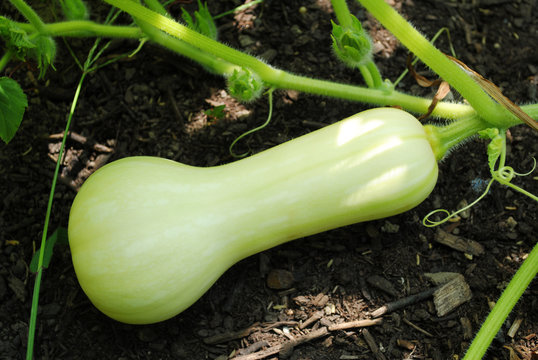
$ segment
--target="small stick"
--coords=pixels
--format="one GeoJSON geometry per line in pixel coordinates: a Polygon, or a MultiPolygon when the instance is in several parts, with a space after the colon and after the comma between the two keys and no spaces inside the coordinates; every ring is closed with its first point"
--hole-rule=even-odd
{"type": "Polygon", "coordinates": [[[316,129],[320,129],[327,126],[328,124],[325,123],[308,120],[303,120],[302,123],[303,126],[312,128],[316,129]]]}
{"type": "Polygon", "coordinates": [[[368,330],[363,328],[362,333],[364,338],[370,349],[374,354],[377,360],[387,360],[383,353],[380,351],[377,345],[375,340],[368,330]]]}
{"type": "Polygon", "coordinates": [[[434,337],[434,335],[433,335],[427,331],[419,327],[411,322],[406,318],[403,318],[403,320],[404,322],[418,331],[430,337],[434,337]]]}
{"type": "Polygon", "coordinates": [[[514,338],[523,320],[523,318],[517,318],[513,323],[507,333],[508,336],[512,338],[514,338]]]}
{"type": "Polygon", "coordinates": [[[282,347],[283,346],[279,344],[257,352],[251,354],[243,355],[236,356],[231,359],[236,360],[259,360],[265,358],[269,356],[274,355],[279,353],[282,347]]]}
{"type": "Polygon", "coordinates": [[[329,332],[325,326],[321,328],[313,331],[307,334],[297,337],[293,340],[287,342],[283,344],[279,353],[281,357],[286,358],[290,356],[296,346],[309,341],[322,337],[326,336],[329,332]]]}
{"type": "Polygon", "coordinates": [[[269,346],[268,342],[264,340],[253,343],[245,348],[239,349],[237,352],[238,355],[246,355],[251,354],[265,347],[269,346]]]}
{"type": "MultiPolygon", "coordinates": [[[[87,145],[95,150],[95,151],[107,153],[112,153],[114,150],[109,147],[95,142],[95,141],[91,140],[86,137],[74,132],[70,131],[68,133],[68,138],[81,144],[87,145]]],[[[52,140],[59,140],[63,138],[63,133],[59,133],[57,134],[51,134],[48,138],[52,140]]]]}
{"type": "Polygon", "coordinates": [[[299,323],[296,321],[276,321],[278,322],[268,323],[262,323],[263,327],[261,330],[265,332],[277,327],[284,326],[295,326],[299,323]]]}
{"type": "Polygon", "coordinates": [[[366,279],[367,282],[374,287],[394,297],[398,297],[398,293],[393,286],[391,282],[384,278],[378,275],[372,275],[366,279]]]}
{"type": "Polygon", "coordinates": [[[397,339],[397,345],[408,350],[413,350],[415,349],[415,345],[410,341],[403,339],[397,339]]]}
{"type": "Polygon", "coordinates": [[[236,331],[228,332],[220,334],[205,338],[203,340],[205,344],[212,345],[227,342],[245,337],[258,330],[263,331],[268,331],[276,327],[283,326],[295,326],[299,323],[295,321],[278,321],[280,322],[268,323],[261,323],[257,322],[246,328],[236,331]]]}
{"type": "Polygon", "coordinates": [[[287,355],[285,354],[290,354],[294,347],[302,343],[316,339],[325,336],[329,333],[326,327],[321,328],[304,335],[296,337],[295,340],[286,342],[283,344],[279,344],[258,352],[246,355],[241,355],[232,358],[235,360],[257,360],[262,359],[266,357],[280,353],[283,358],[287,355]]]}
{"type": "Polygon", "coordinates": [[[317,311],[311,316],[309,318],[299,325],[299,329],[301,329],[301,330],[309,326],[317,321],[322,318],[323,314],[323,312],[321,311],[317,311]]]}
{"type": "Polygon", "coordinates": [[[329,330],[332,331],[344,330],[353,328],[366,327],[377,325],[381,323],[382,323],[382,318],[377,318],[379,319],[367,319],[347,322],[336,324],[329,326],[329,330]]]}
{"type": "Polygon", "coordinates": [[[433,295],[437,288],[431,288],[424,291],[409,296],[386,304],[372,312],[371,314],[373,318],[377,318],[387,313],[389,313],[402,308],[423,300],[433,295]]]}
{"type": "Polygon", "coordinates": [[[260,329],[260,323],[254,323],[254,324],[242,330],[224,333],[205,338],[203,340],[205,344],[212,345],[226,342],[234,340],[245,337],[249,335],[253,332],[260,329]]]}
{"type": "Polygon", "coordinates": [[[179,109],[173,93],[171,88],[167,87],[166,91],[167,99],[170,104],[173,113],[178,123],[181,127],[184,125],[184,119],[179,109]]]}
{"type": "MultiPolygon", "coordinates": [[[[364,320],[353,321],[332,325],[328,327],[322,327],[316,330],[310,332],[304,335],[297,336],[293,339],[282,344],[279,344],[258,352],[246,355],[240,355],[233,358],[235,360],[258,360],[272,355],[279,354],[283,359],[290,355],[293,350],[297,345],[323,337],[327,335],[332,331],[344,330],[346,329],[376,325],[382,323],[382,318],[372,320],[368,319],[364,320]]],[[[206,339],[203,340],[207,343],[206,339]]]]}

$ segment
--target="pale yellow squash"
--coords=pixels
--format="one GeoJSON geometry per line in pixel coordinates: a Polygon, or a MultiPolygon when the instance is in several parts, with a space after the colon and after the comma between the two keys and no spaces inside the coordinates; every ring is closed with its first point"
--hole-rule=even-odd
{"type": "Polygon", "coordinates": [[[87,180],[74,200],[70,215],[68,233],[75,271],[82,288],[94,305],[107,315],[119,321],[135,324],[153,323],[173,317],[194,303],[232,265],[243,258],[291,240],[350,224],[389,216],[409,210],[424,200],[435,186],[438,171],[435,157],[422,126],[413,116],[401,110],[389,108],[379,108],[362,112],[344,120],[237,162],[209,168],[193,167],[157,157],[131,157],[116,161],[101,168],[87,180]]]}

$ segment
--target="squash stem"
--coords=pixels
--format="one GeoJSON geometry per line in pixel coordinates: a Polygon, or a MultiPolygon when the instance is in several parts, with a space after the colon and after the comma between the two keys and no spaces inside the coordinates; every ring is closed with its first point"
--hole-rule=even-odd
{"type": "Polygon", "coordinates": [[[14,54],[13,51],[9,50],[7,50],[2,56],[0,59],[0,72],[3,72],[4,69],[12,58],[14,54]]]}
{"type": "MultiPolygon", "coordinates": [[[[142,19],[147,23],[165,32],[170,35],[183,41],[204,52],[233,64],[247,68],[257,73],[264,83],[269,87],[291,89],[310,93],[380,105],[398,105],[407,110],[419,113],[426,113],[430,100],[384,89],[370,89],[362,87],[342,84],[295,75],[271,66],[253,56],[246,54],[204,36],[160,14],[128,0],[104,0],[108,3],[119,8],[136,18],[142,19]]],[[[474,113],[473,108],[462,104],[439,103],[433,115],[449,119],[454,119],[474,113]]]]}
{"type": "Polygon", "coordinates": [[[37,32],[43,33],[45,25],[42,20],[36,12],[23,0],[9,0],[14,7],[25,17],[37,32]]]}
{"type": "Polygon", "coordinates": [[[342,27],[347,28],[352,26],[352,22],[351,15],[349,9],[345,0],[331,0],[332,7],[335,14],[338,20],[338,21],[342,27]]]}
{"type": "MultiPolygon", "coordinates": [[[[424,126],[429,141],[436,155],[437,161],[441,159],[453,148],[464,141],[475,135],[480,131],[493,126],[482,119],[475,113],[474,114],[466,115],[456,120],[445,125],[439,125],[429,124],[424,126]]],[[[522,105],[521,109],[534,119],[538,118],[538,104],[522,105]]],[[[513,122],[509,126],[520,125],[522,124],[513,122]]]]}
{"type": "Polygon", "coordinates": [[[436,48],[396,11],[382,0],[357,0],[390,31],[411,51],[459,92],[471,105],[480,115],[484,119],[495,127],[506,128],[506,120],[515,117],[499,104],[494,101],[461,67],[448,58],[436,48]]]}
{"type": "MultiPolygon", "coordinates": [[[[71,21],[62,21],[54,23],[45,24],[42,31],[42,35],[55,36],[87,37],[91,36],[113,38],[128,38],[137,39],[141,38],[143,34],[140,28],[131,26],[125,26],[100,24],[87,20],[73,20],[71,21]]],[[[35,28],[30,23],[14,22],[15,25],[28,33],[34,32],[35,28]]]]}
{"type": "Polygon", "coordinates": [[[450,150],[469,138],[475,135],[480,131],[492,126],[481,119],[475,114],[474,114],[442,126],[430,124],[424,126],[429,141],[436,156],[437,160],[441,160],[450,150]]]}

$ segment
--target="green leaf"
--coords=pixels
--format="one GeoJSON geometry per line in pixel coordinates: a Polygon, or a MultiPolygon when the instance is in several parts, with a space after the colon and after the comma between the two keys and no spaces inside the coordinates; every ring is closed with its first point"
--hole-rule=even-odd
{"type": "Polygon", "coordinates": [[[0,138],[7,144],[14,136],[21,123],[25,110],[28,105],[26,94],[22,90],[18,83],[13,79],[6,77],[0,77],[0,138]]]}
{"type": "Polygon", "coordinates": [[[63,12],[67,20],[87,20],[89,16],[88,11],[84,2],[80,0],[60,0],[60,5],[63,12]]]}
{"type": "Polygon", "coordinates": [[[495,165],[502,152],[503,148],[504,140],[500,133],[499,129],[495,128],[489,128],[478,132],[480,137],[486,139],[492,139],[488,145],[487,149],[488,157],[488,161],[491,173],[495,172],[495,165]]]}
{"type": "Polygon", "coordinates": [[[4,41],[8,50],[12,51],[19,60],[24,60],[29,49],[35,48],[36,46],[32,41],[29,35],[12,21],[0,15],[0,36],[4,41]]]}
{"type": "Polygon", "coordinates": [[[202,4],[200,0],[198,0],[198,4],[199,10],[194,12],[194,20],[192,17],[186,10],[182,8],[182,17],[188,27],[195,31],[212,39],[217,41],[218,33],[217,28],[214,22],[214,20],[208,9],[207,3],[202,4]]]}
{"type": "MultiPolygon", "coordinates": [[[[50,264],[53,253],[54,245],[59,244],[68,245],[68,236],[67,229],[62,227],[58,227],[54,232],[47,240],[45,246],[43,257],[43,268],[47,268],[50,264]]],[[[31,272],[36,273],[38,270],[38,266],[41,248],[33,256],[29,267],[31,272]]]]}
{"type": "Polygon", "coordinates": [[[225,105],[220,105],[208,110],[203,111],[210,119],[211,120],[219,120],[225,118],[226,114],[225,109],[225,105]]]}

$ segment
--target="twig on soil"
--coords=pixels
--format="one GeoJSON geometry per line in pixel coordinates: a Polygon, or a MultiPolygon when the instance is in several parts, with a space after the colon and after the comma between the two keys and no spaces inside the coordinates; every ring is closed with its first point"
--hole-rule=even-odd
{"type": "Polygon", "coordinates": [[[308,120],[303,120],[302,123],[303,126],[315,129],[320,129],[328,125],[328,124],[320,122],[308,120]]]}
{"type": "Polygon", "coordinates": [[[286,358],[292,355],[293,350],[296,346],[306,342],[320,338],[326,336],[330,331],[325,327],[313,331],[309,333],[295,338],[295,340],[291,340],[281,345],[281,348],[279,352],[282,357],[286,358]]]}
{"type": "Polygon", "coordinates": [[[278,321],[280,322],[268,323],[261,324],[258,322],[253,324],[247,328],[236,331],[228,332],[216,335],[209,337],[203,339],[204,343],[208,345],[212,345],[227,342],[245,337],[256,331],[263,331],[265,332],[277,327],[282,326],[295,326],[299,323],[295,321],[278,321]]]}
{"type": "Polygon", "coordinates": [[[377,318],[383,315],[394,311],[413,304],[428,298],[433,295],[437,288],[431,288],[426,290],[392,302],[390,302],[377,309],[371,313],[373,318],[377,318]]]}
{"type": "Polygon", "coordinates": [[[247,328],[241,330],[230,332],[219,334],[209,337],[203,339],[204,343],[210,345],[222,343],[227,342],[245,337],[256,331],[260,329],[260,323],[255,323],[247,328]]]}
{"type": "Polygon", "coordinates": [[[330,333],[326,327],[323,327],[319,329],[305,335],[297,337],[293,340],[288,341],[282,344],[278,344],[271,347],[267,349],[259,351],[255,353],[247,355],[234,357],[233,360],[257,360],[262,359],[266,357],[280,353],[284,359],[288,355],[290,355],[294,347],[302,343],[310,341],[324,336],[330,333]]]}
{"type": "Polygon", "coordinates": [[[180,111],[171,88],[167,86],[166,93],[167,99],[169,103],[175,118],[176,118],[177,122],[180,126],[181,127],[183,127],[184,123],[184,119],[180,111]]]}
{"type": "MultiPolygon", "coordinates": [[[[278,354],[283,358],[289,357],[297,345],[323,337],[329,334],[330,332],[344,330],[353,328],[373,326],[382,323],[382,318],[372,320],[368,319],[346,322],[322,327],[306,334],[294,337],[293,339],[280,344],[275,345],[263,350],[250,354],[233,357],[234,360],[258,360],[273,355],[278,354]]],[[[208,343],[206,338],[204,342],[208,343]]],[[[253,326],[247,329],[255,327],[253,326]]]]}
{"type": "Polygon", "coordinates": [[[302,323],[299,325],[299,329],[301,329],[301,330],[311,325],[323,317],[323,311],[317,311],[311,316],[302,323]]]}
{"type": "MultiPolygon", "coordinates": [[[[68,138],[79,143],[83,145],[87,145],[94,150],[99,152],[110,153],[114,151],[113,149],[107,146],[98,143],[84,136],[74,132],[70,131],[68,133],[68,138]]],[[[57,134],[51,134],[48,138],[52,140],[61,140],[63,137],[63,133],[59,133],[57,134]]]]}
{"type": "Polygon", "coordinates": [[[112,155],[112,152],[107,154],[101,154],[96,157],[93,161],[88,161],[83,169],[79,171],[75,179],[65,174],[60,174],[59,180],[66,185],[76,192],[78,192],[80,188],[86,179],[94,172],[98,169],[106,164],[112,155]]]}
{"type": "Polygon", "coordinates": [[[378,319],[369,319],[359,320],[341,323],[333,325],[332,325],[328,327],[329,331],[334,331],[345,330],[353,328],[358,328],[367,327],[380,324],[382,323],[382,319],[380,318],[378,319]]]}
{"type": "Polygon", "coordinates": [[[513,322],[508,331],[507,334],[509,337],[514,338],[523,320],[523,318],[519,317],[513,322]]]}
{"type": "Polygon", "coordinates": [[[396,290],[393,286],[391,282],[384,278],[378,275],[372,275],[365,280],[372,286],[394,297],[398,297],[398,293],[396,290]]]}
{"type": "Polygon", "coordinates": [[[398,340],[397,338],[397,345],[402,348],[409,350],[414,350],[416,346],[411,341],[399,338],[398,340]]]}
{"type": "Polygon", "coordinates": [[[376,358],[376,359],[381,360],[387,360],[383,353],[380,351],[374,338],[373,337],[367,329],[363,329],[362,332],[364,338],[370,349],[376,358]]]}
{"type": "Polygon", "coordinates": [[[268,342],[264,340],[253,343],[245,348],[243,348],[236,351],[237,355],[248,355],[258,351],[263,348],[269,346],[268,342]]]}
{"type": "Polygon", "coordinates": [[[416,325],[410,321],[406,318],[404,316],[403,320],[406,324],[410,326],[416,330],[424,334],[429,337],[434,337],[434,335],[416,325]]]}

